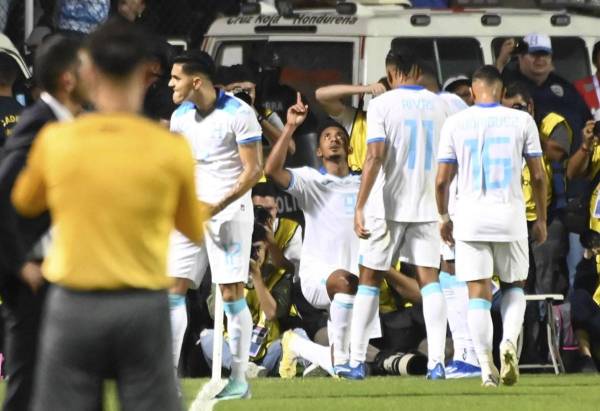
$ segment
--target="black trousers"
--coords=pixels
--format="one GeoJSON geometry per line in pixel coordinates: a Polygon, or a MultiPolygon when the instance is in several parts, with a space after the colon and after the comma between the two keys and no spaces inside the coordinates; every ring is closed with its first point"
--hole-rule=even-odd
{"type": "Polygon", "coordinates": [[[28,287],[15,279],[3,293],[2,311],[5,327],[5,348],[4,353],[6,360],[6,370],[8,377],[3,407],[3,411],[26,411],[30,410],[35,365],[41,314],[43,304],[45,296],[45,289],[40,290],[35,296],[28,287]]]}
{"type": "Polygon", "coordinates": [[[176,378],[172,362],[171,336],[168,297],[166,291],[135,290],[83,292],[69,290],[56,286],[51,286],[46,299],[40,337],[39,362],[36,372],[33,406],[34,411],[97,411],[102,409],[104,379],[115,378],[122,411],[178,411],[182,409],[176,387],[176,378]]]}

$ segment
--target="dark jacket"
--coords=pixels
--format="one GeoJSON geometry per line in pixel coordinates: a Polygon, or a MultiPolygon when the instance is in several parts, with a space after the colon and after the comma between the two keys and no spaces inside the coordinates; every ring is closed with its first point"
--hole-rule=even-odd
{"type": "Polygon", "coordinates": [[[22,218],[18,215],[11,202],[11,192],[17,177],[26,163],[27,157],[32,144],[38,133],[47,122],[56,121],[56,117],[49,106],[40,100],[22,112],[19,122],[14,128],[12,137],[6,142],[0,163],[0,287],[5,294],[16,279],[21,267],[26,261],[27,255],[48,229],[50,225],[50,218],[47,212],[37,218],[31,219],[22,218]]]}

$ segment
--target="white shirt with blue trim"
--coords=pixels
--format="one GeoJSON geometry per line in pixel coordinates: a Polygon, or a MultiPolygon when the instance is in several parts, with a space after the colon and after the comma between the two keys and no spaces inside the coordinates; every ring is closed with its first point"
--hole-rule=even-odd
{"type": "Polygon", "coordinates": [[[521,175],[523,158],[541,156],[542,154],[538,130],[532,117],[527,113],[495,104],[477,105],[450,117],[443,126],[437,162],[457,164],[457,200],[454,212],[454,238],[464,241],[484,241],[507,242],[527,238],[527,230],[524,201],[521,184],[521,175]]]}
{"type": "Polygon", "coordinates": [[[365,215],[401,222],[430,222],[437,221],[438,215],[435,202],[435,180],[437,169],[436,156],[441,128],[448,115],[448,106],[439,96],[419,86],[403,86],[385,93],[373,99],[369,104],[367,112],[367,144],[385,142],[386,152],[382,167],[377,177],[365,208],[365,215]]]}
{"type": "MultiPolygon", "coordinates": [[[[358,192],[360,185],[360,176],[351,174],[343,178],[321,172],[310,167],[288,169],[291,175],[290,185],[286,190],[297,199],[299,206],[303,211],[305,220],[304,240],[301,253],[299,273],[300,277],[308,275],[324,275],[324,273],[313,273],[315,265],[325,268],[343,269],[356,274],[358,270],[358,238],[354,232],[354,211],[358,192]]],[[[326,276],[332,273],[328,272],[326,276]]]]}
{"type": "MultiPolygon", "coordinates": [[[[260,142],[262,138],[262,130],[253,109],[244,102],[230,94],[218,91],[216,105],[213,111],[203,117],[196,109],[193,103],[185,102],[172,114],[170,125],[170,131],[183,134],[190,144],[196,163],[195,175],[196,179],[196,187],[199,199],[208,203],[216,203],[231,191],[243,170],[238,149],[238,145],[260,142]]],[[[242,203],[251,208],[251,193],[249,191],[238,200],[233,203],[221,213],[226,214],[226,209],[237,210],[242,203]]]]}

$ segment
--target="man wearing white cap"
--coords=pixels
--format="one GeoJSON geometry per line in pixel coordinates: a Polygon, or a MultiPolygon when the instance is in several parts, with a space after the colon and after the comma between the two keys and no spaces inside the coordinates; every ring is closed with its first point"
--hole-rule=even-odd
{"type": "MultiPolygon", "coordinates": [[[[511,54],[518,53],[518,66],[516,70],[511,70],[507,65],[502,72],[504,84],[508,85],[516,81],[524,83],[529,89],[532,95],[536,109],[535,117],[538,122],[551,112],[559,114],[565,118],[573,131],[573,141],[571,145],[571,153],[576,152],[581,144],[581,133],[586,122],[590,117],[590,112],[585,103],[573,85],[567,80],[554,73],[552,60],[553,50],[550,37],[544,34],[530,33],[523,38],[523,44],[518,47],[513,39],[509,39],[503,44],[500,54],[497,59],[497,66],[507,62],[511,54]]],[[[555,214],[568,209],[567,203],[581,198],[589,191],[589,183],[579,179],[569,181],[568,190],[565,186],[565,164],[552,162],[553,176],[552,188],[554,196],[549,210],[555,214]]],[[[570,248],[567,262],[571,284],[574,277],[576,264],[580,261],[583,251],[579,243],[578,235],[574,233],[569,233],[569,240],[570,248]]],[[[566,216],[565,223],[570,219],[566,216]]]]}
{"type": "Polygon", "coordinates": [[[473,98],[470,87],[471,87],[471,82],[470,78],[463,74],[462,74],[448,78],[445,82],[442,87],[443,92],[446,92],[455,94],[459,97],[469,106],[473,105],[473,98]]]}

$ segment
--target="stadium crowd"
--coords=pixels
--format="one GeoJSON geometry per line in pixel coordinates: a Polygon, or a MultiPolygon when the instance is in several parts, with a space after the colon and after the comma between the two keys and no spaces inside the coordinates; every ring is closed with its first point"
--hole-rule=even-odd
{"type": "MultiPolygon", "coordinates": [[[[411,49],[392,44],[377,82],[368,85],[338,84],[317,88],[315,98],[330,118],[320,121],[299,92],[279,82],[280,57],[266,46],[257,68],[242,66],[217,67],[209,55],[194,49],[176,56],[163,38],[150,37],[134,22],[143,9],[143,1],[122,1],[115,19],[82,19],[93,26],[63,28],[36,43],[30,106],[24,108],[13,96],[19,66],[5,53],[0,54],[0,265],[4,327],[4,374],[8,379],[4,410],[88,409],[86,404],[100,404],[103,378],[116,378],[123,409],[179,409],[175,376],[207,375],[213,365],[215,301],[218,284],[227,316],[221,366],[230,380],[217,398],[248,398],[248,378],[326,375],[357,380],[372,375],[424,375],[428,379],[480,377],[484,386],[513,385],[519,378],[518,362],[548,362],[550,348],[544,343],[545,305],[525,302],[525,294],[563,294],[566,302],[556,306],[561,352],[567,371],[597,372],[600,361],[600,87],[597,73],[572,84],[553,72],[551,40],[543,32],[506,40],[495,63],[439,84],[430,67],[421,63],[411,49]],[[312,134],[319,168],[289,165],[302,139],[312,134]],[[283,215],[277,206],[290,197],[303,213],[283,215]],[[355,95],[361,96],[357,108],[346,104],[355,95]],[[365,111],[362,102],[365,94],[372,97],[365,111]]],[[[600,70],[600,42],[593,49],[593,64],[600,70]]]]}

